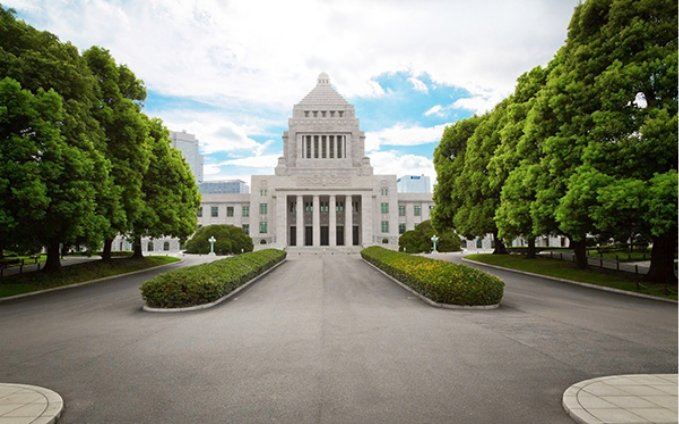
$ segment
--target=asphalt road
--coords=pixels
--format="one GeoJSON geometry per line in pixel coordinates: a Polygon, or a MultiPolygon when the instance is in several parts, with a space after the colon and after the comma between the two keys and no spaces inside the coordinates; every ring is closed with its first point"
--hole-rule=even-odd
{"type": "Polygon", "coordinates": [[[572,423],[560,407],[562,392],[575,382],[608,374],[677,373],[677,306],[493,271],[508,284],[501,309],[490,311],[458,311],[433,308],[411,295],[354,256],[301,257],[287,262],[231,301],[209,310],[178,314],[142,313],[138,285],[158,271],[0,304],[0,381],[33,384],[53,389],[63,396],[66,407],[60,423],[564,423],[572,423]]]}

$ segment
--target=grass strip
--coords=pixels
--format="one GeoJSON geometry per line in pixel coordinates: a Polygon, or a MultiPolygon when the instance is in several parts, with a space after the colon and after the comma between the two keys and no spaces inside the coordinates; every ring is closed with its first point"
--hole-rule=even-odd
{"type": "Polygon", "coordinates": [[[64,286],[88,281],[105,277],[113,276],[166,264],[179,261],[179,258],[168,256],[149,256],[141,259],[123,258],[117,258],[110,261],[95,261],[65,266],[58,273],[46,273],[38,271],[8,276],[0,279],[0,298],[64,286]]]}
{"type": "Polygon", "coordinates": [[[609,270],[597,269],[578,269],[572,262],[540,257],[533,259],[528,259],[522,256],[512,255],[472,254],[464,258],[492,265],[548,276],[633,292],[677,300],[677,289],[660,284],[654,284],[642,281],[643,276],[609,270]]]}

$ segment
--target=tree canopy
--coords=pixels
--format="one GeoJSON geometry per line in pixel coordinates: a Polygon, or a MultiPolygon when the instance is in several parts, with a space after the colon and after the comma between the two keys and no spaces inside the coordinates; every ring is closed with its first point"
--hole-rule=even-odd
{"type": "Polygon", "coordinates": [[[118,65],[107,50],[94,46],[82,54],[70,43],[63,43],[53,34],[39,31],[17,19],[12,11],[0,6],[0,164],[0,256],[5,248],[19,250],[46,247],[48,256],[44,271],[51,272],[60,270],[60,246],[75,244],[96,246],[118,234],[168,235],[186,238],[195,228],[195,213],[199,200],[195,182],[179,152],[170,147],[167,132],[159,121],[150,121],[141,110],[146,93],[142,82],[125,65],[118,65]],[[148,171],[153,160],[156,168],[148,171]],[[158,179],[154,186],[148,179],[158,179]],[[165,183],[164,191],[158,187],[165,183]]]}
{"type": "Polygon", "coordinates": [[[618,240],[653,239],[653,251],[648,280],[677,283],[671,262],[677,247],[677,36],[677,3],[664,0],[591,0],[578,5],[570,22],[567,40],[545,69],[536,68],[520,77],[514,93],[486,114],[456,123],[446,129],[434,156],[438,179],[432,216],[436,227],[453,228],[465,235],[493,232],[494,225],[500,238],[524,237],[531,243],[537,235],[562,234],[569,238],[579,266],[586,267],[585,244],[587,236],[613,236],[618,240]]]}

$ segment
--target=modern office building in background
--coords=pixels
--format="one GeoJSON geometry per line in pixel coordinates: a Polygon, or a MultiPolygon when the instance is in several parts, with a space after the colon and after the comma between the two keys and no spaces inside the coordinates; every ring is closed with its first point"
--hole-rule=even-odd
{"type": "Polygon", "coordinates": [[[248,184],[241,180],[237,179],[233,180],[211,181],[204,181],[199,184],[199,190],[201,194],[214,194],[237,193],[249,193],[250,189],[248,184]]]}
{"type": "Polygon", "coordinates": [[[408,175],[397,178],[397,191],[401,193],[431,193],[431,185],[429,176],[421,175],[419,176],[408,175]]]}
{"type": "Polygon", "coordinates": [[[170,131],[170,138],[173,147],[181,151],[184,158],[188,164],[195,178],[197,183],[203,182],[203,157],[200,153],[198,140],[195,135],[188,133],[185,131],[180,132],[170,131]]]}

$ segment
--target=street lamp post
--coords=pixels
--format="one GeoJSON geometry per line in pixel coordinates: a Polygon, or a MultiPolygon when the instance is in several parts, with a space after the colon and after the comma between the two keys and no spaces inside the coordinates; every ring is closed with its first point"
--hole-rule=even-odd
{"type": "Polygon", "coordinates": [[[210,244],[210,251],[208,255],[211,256],[215,256],[214,247],[216,240],[214,236],[211,236],[208,240],[208,241],[210,244]]]}
{"type": "Polygon", "coordinates": [[[437,250],[437,242],[439,241],[439,237],[437,235],[433,235],[431,238],[431,240],[433,244],[433,248],[432,253],[438,253],[437,250]]]}

